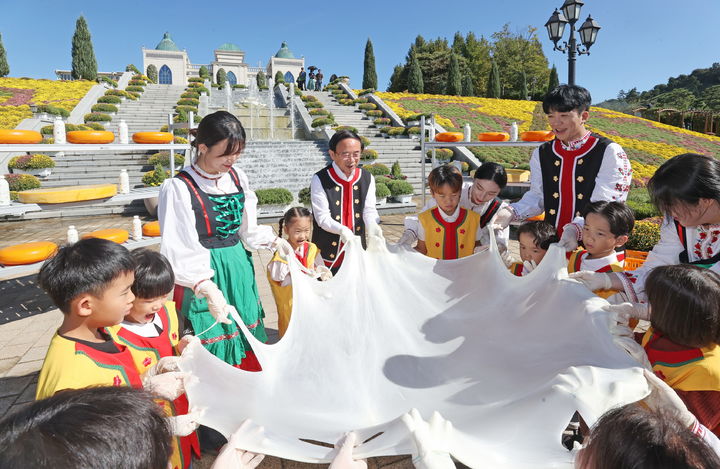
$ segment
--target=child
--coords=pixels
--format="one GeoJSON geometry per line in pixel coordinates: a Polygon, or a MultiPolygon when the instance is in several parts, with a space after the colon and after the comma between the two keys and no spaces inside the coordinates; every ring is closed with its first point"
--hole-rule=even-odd
{"type": "Polygon", "coordinates": [[[536,267],[544,257],[550,245],[559,241],[555,228],[550,223],[543,221],[530,221],[522,224],[518,229],[518,239],[520,247],[520,252],[521,262],[513,263],[509,268],[512,273],[517,276],[522,276],[526,275],[536,267]]]}
{"type": "MultiPolygon", "coordinates": [[[[158,252],[147,249],[137,249],[130,254],[135,263],[134,282],[131,289],[135,297],[131,309],[121,324],[108,328],[111,337],[118,343],[128,346],[134,358],[136,367],[142,372],[153,366],[163,357],[170,357],[178,354],[178,317],[173,303],[166,300],[174,287],[174,277],[172,269],[167,259],[158,252]]],[[[188,467],[192,460],[191,452],[200,457],[199,445],[196,433],[173,440],[173,450],[172,467],[188,467]]],[[[166,401],[162,403],[167,415],[171,416],[187,414],[189,405],[186,396],[182,395],[173,402],[166,401]]]]}
{"type": "Polygon", "coordinates": [[[475,247],[482,236],[483,229],[480,223],[480,214],[459,206],[463,181],[461,173],[454,166],[442,165],[432,170],[428,178],[428,183],[433,199],[437,202],[437,207],[422,212],[418,217],[420,223],[418,229],[418,242],[415,249],[425,255],[438,259],[456,259],[472,255],[475,247]]]}
{"type": "Polygon", "coordinates": [[[720,275],[701,267],[681,264],[655,267],[648,275],[645,288],[650,308],[651,326],[644,335],[641,342],[656,375],[673,388],[700,422],[716,434],[720,433],[720,344],[720,275]]]}
{"type": "MultiPolygon", "coordinates": [[[[305,207],[295,207],[288,210],[279,221],[279,232],[287,235],[289,243],[293,249],[296,257],[304,267],[319,274],[322,280],[326,280],[332,277],[330,271],[324,264],[322,257],[318,255],[318,248],[314,243],[309,242],[312,226],[312,213],[305,207]]],[[[267,275],[276,303],[278,314],[278,334],[281,339],[288,327],[292,310],[292,288],[289,264],[277,251],[267,266],[267,275]]]]}
{"type": "MultiPolygon", "coordinates": [[[[585,248],[573,252],[569,257],[568,272],[572,273],[580,271],[609,272],[621,272],[624,268],[624,253],[616,253],[616,248],[623,246],[627,241],[634,225],[634,216],[632,210],[623,202],[596,201],[587,205],[583,212],[584,222],[582,239],[585,248]]],[[[595,292],[600,297],[607,298],[617,292],[613,290],[600,290],[595,292]]]]}

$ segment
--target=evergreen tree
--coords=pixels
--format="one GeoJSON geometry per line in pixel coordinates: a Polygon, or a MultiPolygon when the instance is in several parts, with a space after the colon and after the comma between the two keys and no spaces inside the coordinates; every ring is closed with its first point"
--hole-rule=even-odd
{"type": "Polygon", "coordinates": [[[559,80],[557,69],[555,65],[553,65],[550,72],[548,83],[548,89],[547,91],[549,92],[553,90],[558,87],[560,83],[559,80]]]}
{"type": "Polygon", "coordinates": [[[216,74],[216,82],[221,88],[224,87],[224,86],[227,81],[227,74],[224,68],[220,68],[216,74]]]}
{"type": "Polygon", "coordinates": [[[204,65],[200,67],[199,72],[199,77],[204,79],[208,79],[209,77],[209,72],[206,66],[205,67],[204,65]]]}
{"type": "Polygon", "coordinates": [[[452,49],[454,53],[459,55],[463,55],[465,51],[465,39],[459,31],[456,32],[453,40],[452,49]]]}
{"type": "Polygon", "coordinates": [[[520,94],[519,98],[522,100],[527,100],[529,94],[527,84],[527,79],[526,74],[523,70],[521,73],[521,85],[520,94]]]}
{"type": "Polygon", "coordinates": [[[275,84],[282,83],[286,82],[285,81],[284,74],[280,71],[278,70],[275,75],[274,80],[275,84]]]}
{"type": "Polygon", "coordinates": [[[488,98],[496,98],[496,99],[501,97],[500,76],[499,70],[497,64],[493,58],[491,66],[491,69],[488,81],[487,94],[486,92],[488,98]]]}
{"type": "Polygon", "coordinates": [[[259,71],[256,76],[256,81],[258,88],[262,88],[267,87],[265,72],[259,71]]]}
{"type": "Polygon", "coordinates": [[[131,71],[139,75],[140,73],[139,69],[133,64],[128,64],[125,71],[131,71]]]}
{"type": "Polygon", "coordinates": [[[462,94],[462,85],[459,65],[457,56],[454,52],[451,56],[450,65],[448,72],[446,86],[446,94],[451,95],[457,96],[462,94]]]}
{"type": "Polygon", "coordinates": [[[390,78],[389,83],[387,89],[388,92],[400,92],[406,89],[407,82],[403,83],[402,80],[403,72],[407,71],[405,66],[400,65],[396,65],[390,78]]]}
{"type": "Polygon", "coordinates": [[[378,82],[377,81],[377,77],[373,47],[371,40],[368,38],[365,48],[364,67],[363,81],[362,84],[363,89],[377,89],[378,82]]]}
{"type": "Polygon", "coordinates": [[[151,82],[156,83],[158,82],[158,72],[157,68],[154,64],[150,64],[147,68],[146,73],[147,76],[151,82]]]}
{"type": "Polygon", "coordinates": [[[470,75],[465,75],[462,82],[462,96],[475,96],[473,81],[470,75]]]}
{"type": "Polygon", "coordinates": [[[6,56],[6,52],[3,45],[2,41],[2,37],[0,33],[0,77],[4,77],[9,75],[10,71],[6,56]]]}
{"type": "Polygon", "coordinates": [[[71,74],[74,79],[96,80],[97,76],[97,64],[94,53],[90,33],[86,21],[82,15],[76,20],[76,28],[72,40],[72,69],[71,74]]]}
{"type": "Polygon", "coordinates": [[[410,55],[409,69],[407,82],[408,86],[408,91],[411,93],[423,93],[424,89],[424,85],[422,73],[418,59],[413,48],[410,55]]]}

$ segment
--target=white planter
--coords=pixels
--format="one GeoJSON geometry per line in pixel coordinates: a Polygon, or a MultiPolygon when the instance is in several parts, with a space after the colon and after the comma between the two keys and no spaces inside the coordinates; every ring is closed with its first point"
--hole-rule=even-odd
{"type": "Polygon", "coordinates": [[[52,168],[41,168],[39,169],[12,169],[12,173],[17,174],[28,174],[42,178],[48,177],[52,172],[52,168]]]}
{"type": "Polygon", "coordinates": [[[376,201],[376,206],[385,206],[387,202],[387,197],[382,197],[384,198],[377,198],[376,201]]]}
{"type": "Polygon", "coordinates": [[[412,194],[408,194],[406,195],[402,195],[394,196],[392,197],[395,202],[404,204],[406,203],[410,203],[412,200],[412,194]]]}
{"type": "Polygon", "coordinates": [[[419,141],[419,135],[415,134],[412,134],[408,137],[410,137],[410,139],[417,141],[419,141]]]}
{"type": "Polygon", "coordinates": [[[259,213],[284,213],[286,209],[287,205],[281,204],[268,204],[264,205],[258,205],[259,213]]]}
{"type": "Polygon", "coordinates": [[[420,125],[420,121],[408,121],[407,124],[407,126],[411,127],[415,126],[419,126],[420,125]]]}

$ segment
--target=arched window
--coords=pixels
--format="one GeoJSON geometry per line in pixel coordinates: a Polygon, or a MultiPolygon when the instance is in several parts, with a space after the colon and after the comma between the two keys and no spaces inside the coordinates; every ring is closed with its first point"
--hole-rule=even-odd
{"type": "Polygon", "coordinates": [[[237,84],[237,78],[235,74],[231,71],[227,73],[227,81],[233,86],[237,84]]]}
{"type": "Polygon", "coordinates": [[[172,73],[170,69],[167,65],[164,65],[160,68],[159,73],[159,84],[164,84],[171,85],[172,83],[172,73]]]}
{"type": "Polygon", "coordinates": [[[285,82],[287,83],[291,83],[295,82],[295,79],[292,73],[288,71],[284,76],[285,82]]]}

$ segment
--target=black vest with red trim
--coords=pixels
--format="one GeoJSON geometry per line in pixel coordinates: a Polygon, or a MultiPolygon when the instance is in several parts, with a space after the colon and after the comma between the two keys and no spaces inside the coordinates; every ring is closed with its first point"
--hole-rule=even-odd
{"type": "Polygon", "coordinates": [[[545,220],[559,229],[581,214],[584,208],[590,201],[606,148],[613,142],[611,140],[593,133],[589,137],[583,146],[576,150],[570,151],[563,149],[561,142],[557,139],[543,144],[539,147],[539,159],[542,177],[545,216],[545,220]]]}
{"type": "MultiPolygon", "coordinates": [[[[365,227],[363,213],[366,199],[372,176],[368,171],[356,167],[355,174],[351,180],[346,181],[337,174],[331,164],[316,173],[320,181],[328,201],[331,218],[352,230],[354,234],[361,237],[363,247],[366,247],[365,227]]],[[[323,259],[329,262],[334,262],[340,247],[339,235],[322,230],[313,217],[313,229],[312,242],[316,244],[323,259]]]]}
{"type": "Polygon", "coordinates": [[[503,201],[497,197],[491,201],[485,211],[481,216],[480,221],[480,225],[483,229],[491,220],[501,207],[503,201]]]}
{"type": "MultiPolygon", "coordinates": [[[[221,225],[219,220],[220,216],[215,209],[216,203],[211,200],[209,195],[200,189],[196,182],[190,174],[183,170],[175,176],[186,184],[190,193],[192,208],[195,215],[195,228],[198,234],[200,244],[207,249],[214,249],[234,246],[240,242],[240,238],[237,232],[224,236],[217,230],[221,225]]],[[[212,195],[214,197],[239,196],[240,201],[244,204],[245,199],[243,190],[240,184],[238,175],[233,167],[229,173],[238,191],[230,194],[212,195]]],[[[242,223],[240,218],[236,223],[242,223]]]]}
{"type": "Polygon", "coordinates": [[[672,219],[680,241],[683,247],[683,251],[679,255],[679,262],[685,264],[690,264],[708,268],[717,263],[720,262],[720,253],[717,254],[707,259],[700,259],[689,263],[689,250],[693,249],[692,244],[695,240],[689,240],[687,236],[686,228],[679,223],[679,221],[672,219]]]}

